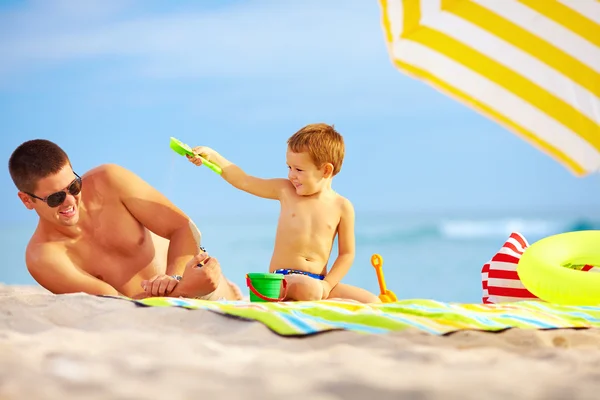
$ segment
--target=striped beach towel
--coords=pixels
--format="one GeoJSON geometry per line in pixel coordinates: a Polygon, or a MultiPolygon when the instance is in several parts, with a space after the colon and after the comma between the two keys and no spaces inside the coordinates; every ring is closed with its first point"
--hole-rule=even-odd
{"type": "Polygon", "coordinates": [[[579,177],[600,169],[600,0],[380,0],[383,28],[390,58],[399,71],[427,83],[500,124],[551,156],[579,177]]]}
{"type": "MultiPolygon", "coordinates": [[[[145,307],[181,307],[193,310],[198,309],[212,311],[222,315],[260,322],[279,335],[305,335],[334,330],[348,330],[364,333],[384,333],[414,328],[433,334],[442,335],[462,330],[500,331],[511,328],[534,329],[578,328],[600,327],[600,306],[562,306],[543,302],[525,288],[519,278],[516,270],[519,259],[529,246],[524,236],[514,231],[501,248],[482,269],[483,304],[466,304],[442,302],[429,299],[408,299],[392,303],[376,304],[363,304],[349,301],[331,300],[307,302],[257,303],[245,301],[208,301],[192,299],[155,297],[141,300],[118,297],[145,307]]],[[[566,267],[600,273],[600,268],[589,265],[570,265],[566,267]]]]}
{"type": "Polygon", "coordinates": [[[189,299],[161,298],[150,298],[142,300],[133,300],[138,306],[155,307],[182,307],[192,310],[209,310],[222,315],[261,323],[276,333],[282,335],[305,335],[334,330],[348,330],[361,333],[371,333],[378,334],[399,331],[411,328],[437,335],[442,335],[462,330],[500,331],[510,328],[536,329],[573,328],[600,327],[600,307],[587,307],[561,306],[535,301],[498,304],[456,304],[424,299],[413,299],[381,304],[362,304],[353,302],[328,300],[312,302],[255,303],[239,301],[209,301],[189,299]]]}
{"type": "MultiPolygon", "coordinates": [[[[517,232],[513,232],[501,248],[483,267],[481,272],[482,276],[482,288],[483,292],[482,301],[485,304],[493,304],[529,300],[540,300],[525,287],[519,278],[517,271],[517,265],[522,255],[529,245],[527,241],[523,235],[517,232]]],[[[572,268],[588,272],[600,272],[600,268],[587,264],[582,265],[566,265],[562,267],[572,268]]]]}

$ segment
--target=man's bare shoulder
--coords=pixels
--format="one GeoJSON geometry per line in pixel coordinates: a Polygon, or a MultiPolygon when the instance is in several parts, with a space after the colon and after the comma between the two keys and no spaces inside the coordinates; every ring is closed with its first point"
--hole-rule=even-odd
{"type": "Polygon", "coordinates": [[[105,183],[113,181],[122,177],[123,173],[130,172],[125,168],[116,164],[108,163],[106,164],[102,164],[96,167],[91,169],[85,173],[82,177],[84,180],[88,180],[96,182],[101,182],[105,183]]]}
{"type": "Polygon", "coordinates": [[[90,294],[109,295],[119,295],[118,291],[113,287],[106,283],[90,275],[78,267],[69,256],[63,244],[59,242],[34,242],[29,244],[26,251],[26,264],[28,270],[37,283],[46,289],[55,294],[82,292],[90,294]]]}
{"type": "Polygon", "coordinates": [[[133,172],[117,164],[102,164],[86,172],[82,177],[84,187],[91,187],[93,192],[98,193],[102,193],[102,199],[105,203],[109,199],[116,199],[121,197],[122,193],[130,189],[137,190],[140,180],[133,172]]]}

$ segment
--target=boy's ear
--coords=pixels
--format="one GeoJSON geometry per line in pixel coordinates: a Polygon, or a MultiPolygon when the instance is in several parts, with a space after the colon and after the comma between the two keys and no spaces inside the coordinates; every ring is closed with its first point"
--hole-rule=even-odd
{"type": "Polygon", "coordinates": [[[333,165],[331,163],[327,163],[323,166],[324,170],[324,174],[326,178],[332,177],[334,168],[333,165]]]}
{"type": "Polygon", "coordinates": [[[18,196],[25,206],[26,208],[30,210],[34,208],[34,205],[32,199],[26,194],[20,191],[18,192],[18,196]]]}

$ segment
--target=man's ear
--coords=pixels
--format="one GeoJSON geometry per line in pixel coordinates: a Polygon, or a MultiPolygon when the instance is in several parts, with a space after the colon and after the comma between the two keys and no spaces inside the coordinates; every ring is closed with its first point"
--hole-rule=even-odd
{"type": "Polygon", "coordinates": [[[330,178],[333,174],[334,167],[333,166],[331,163],[326,163],[323,167],[324,177],[326,178],[330,178]]]}
{"type": "Polygon", "coordinates": [[[32,200],[30,196],[23,192],[19,191],[18,194],[18,196],[25,206],[26,208],[30,210],[34,208],[33,200],[32,200]]]}

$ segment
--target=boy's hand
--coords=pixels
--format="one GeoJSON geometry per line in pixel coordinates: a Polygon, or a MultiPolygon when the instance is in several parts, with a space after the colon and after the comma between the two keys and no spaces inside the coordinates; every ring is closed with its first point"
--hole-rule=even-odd
{"type": "MultiPolygon", "coordinates": [[[[208,147],[202,146],[198,146],[191,149],[195,154],[202,157],[208,161],[215,162],[215,155],[218,153],[212,149],[208,147]]],[[[198,166],[202,166],[202,159],[199,157],[190,155],[186,155],[189,161],[198,166]]]]}
{"type": "Polygon", "coordinates": [[[323,280],[321,281],[323,288],[323,294],[322,299],[327,299],[329,296],[332,289],[332,287],[327,281],[323,280]]]}

